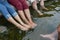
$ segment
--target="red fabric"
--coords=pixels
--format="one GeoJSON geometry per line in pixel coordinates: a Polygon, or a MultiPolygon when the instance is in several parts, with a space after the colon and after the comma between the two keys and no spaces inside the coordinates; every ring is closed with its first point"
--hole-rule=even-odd
{"type": "Polygon", "coordinates": [[[29,8],[26,2],[26,0],[8,0],[9,3],[16,7],[17,10],[24,10],[29,8]]]}

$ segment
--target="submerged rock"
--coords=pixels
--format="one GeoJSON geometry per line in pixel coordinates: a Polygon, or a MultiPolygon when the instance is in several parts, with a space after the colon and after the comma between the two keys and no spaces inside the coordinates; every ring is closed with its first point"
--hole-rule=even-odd
{"type": "Polygon", "coordinates": [[[58,2],[58,0],[53,0],[56,2],[58,2]]]}
{"type": "Polygon", "coordinates": [[[55,10],[60,10],[60,7],[56,7],[55,10]]]}
{"type": "Polygon", "coordinates": [[[4,26],[0,26],[0,33],[3,33],[7,31],[7,28],[4,26]]]}
{"type": "Polygon", "coordinates": [[[55,11],[48,11],[50,12],[45,12],[43,13],[50,14],[55,14],[57,12],[55,11]]]}

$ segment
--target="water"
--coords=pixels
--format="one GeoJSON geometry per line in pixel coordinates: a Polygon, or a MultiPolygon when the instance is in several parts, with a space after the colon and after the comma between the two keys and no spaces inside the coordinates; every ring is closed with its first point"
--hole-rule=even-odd
{"type": "Polygon", "coordinates": [[[58,17],[60,17],[59,13],[58,13],[55,11],[50,12],[52,11],[48,12],[53,14],[55,15],[51,17],[39,18],[37,18],[33,19],[37,21],[35,21],[38,25],[35,29],[31,34],[25,36],[23,40],[28,40],[26,39],[35,40],[48,40],[50,39],[45,39],[41,37],[40,38],[40,34],[47,34],[52,33],[55,29],[56,31],[56,26],[57,28],[58,24],[60,24],[60,18],[58,17]],[[57,14],[54,14],[55,12],[57,14]]]}
{"type": "Polygon", "coordinates": [[[36,12],[33,12],[31,9],[32,13],[34,13],[34,14],[32,14],[34,18],[33,18],[34,22],[36,22],[38,24],[37,27],[34,30],[30,30],[29,32],[24,32],[18,29],[15,26],[7,21],[6,19],[3,18],[2,16],[0,20],[0,24],[2,26],[3,25],[3,28],[5,28],[5,31],[0,29],[0,40],[49,40],[49,39],[45,39],[45,38],[43,38],[40,36],[40,34],[48,34],[51,33],[56,30],[56,27],[60,24],[60,5],[59,5],[60,3],[58,2],[58,3],[51,3],[51,4],[46,4],[46,6],[51,5],[49,7],[46,8],[51,9],[49,11],[43,11],[44,14],[44,16],[38,16],[38,14],[36,12]],[[36,14],[36,15],[35,15],[36,14]]]}

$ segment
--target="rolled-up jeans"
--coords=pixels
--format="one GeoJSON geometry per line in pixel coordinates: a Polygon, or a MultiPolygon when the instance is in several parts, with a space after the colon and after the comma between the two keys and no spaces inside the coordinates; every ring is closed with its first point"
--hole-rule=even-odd
{"type": "Polygon", "coordinates": [[[0,11],[5,18],[8,19],[8,18],[13,16],[14,18],[17,14],[15,10],[7,1],[8,0],[2,1],[0,0],[0,11]]]}

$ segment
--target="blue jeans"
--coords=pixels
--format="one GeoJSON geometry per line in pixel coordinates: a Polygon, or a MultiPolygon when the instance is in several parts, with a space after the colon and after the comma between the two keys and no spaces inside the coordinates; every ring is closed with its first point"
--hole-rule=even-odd
{"type": "MultiPolygon", "coordinates": [[[[13,7],[6,1],[8,0],[0,2],[0,12],[2,12],[3,16],[7,19],[12,16],[15,17],[17,14],[13,7]]],[[[0,0],[0,1],[1,1],[2,0],[0,0]]]]}

